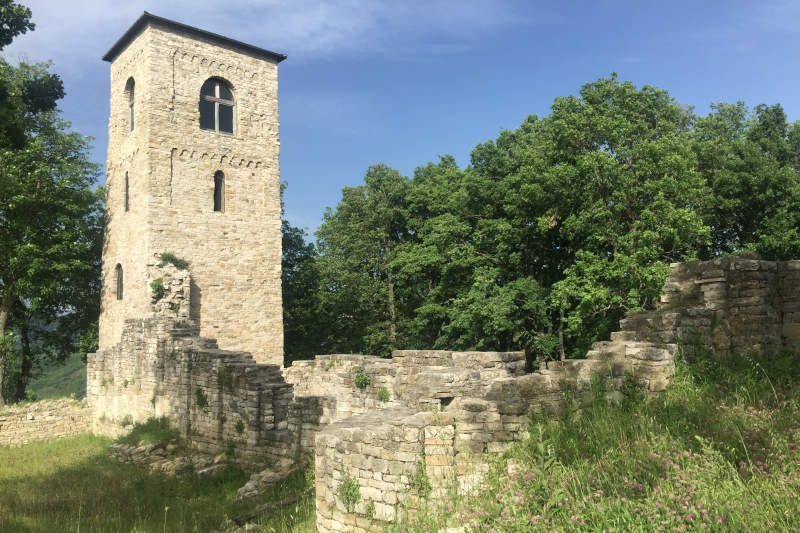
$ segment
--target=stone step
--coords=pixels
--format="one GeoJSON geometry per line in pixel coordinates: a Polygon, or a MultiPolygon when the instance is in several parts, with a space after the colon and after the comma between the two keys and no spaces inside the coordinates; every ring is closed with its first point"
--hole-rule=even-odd
{"type": "Polygon", "coordinates": [[[639,340],[637,331],[627,330],[618,331],[612,332],[610,337],[612,342],[621,342],[634,341],[639,340]]]}

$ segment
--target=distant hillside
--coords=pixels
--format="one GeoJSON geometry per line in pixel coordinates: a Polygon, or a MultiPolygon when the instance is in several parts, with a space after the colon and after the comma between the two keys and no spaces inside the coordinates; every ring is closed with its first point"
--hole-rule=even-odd
{"type": "Polygon", "coordinates": [[[29,390],[34,393],[37,399],[43,399],[63,397],[68,397],[74,393],[77,399],[83,399],[86,394],[86,366],[79,355],[74,355],[62,364],[55,364],[44,369],[41,375],[31,380],[29,390]]]}

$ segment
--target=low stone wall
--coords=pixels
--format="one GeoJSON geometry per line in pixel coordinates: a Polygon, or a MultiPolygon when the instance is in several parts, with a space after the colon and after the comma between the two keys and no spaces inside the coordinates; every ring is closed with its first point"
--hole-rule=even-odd
{"type": "Polygon", "coordinates": [[[23,445],[34,441],[56,439],[90,432],[92,427],[92,419],[90,410],[85,403],[67,399],[45,400],[19,406],[9,406],[0,409],[0,446],[10,446],[23,445]]]}
{"type": "MultiPolygon", "coordinates": [[[[689,355],[701,351],[723,358],[736,351],[765,356],[800,343],[800,261],[776,262],[737,258],[721,258],[713,261],[673,264],[660,302],[656,310],[627,313],[611,340],[595,343],[584,359],[547,362],[539,371],[524,375],[521,352],[497,353],[429,351],[394,351],[390,368],[383,368],[383,385],[394,392],[398,406],[379,413],[350,410],[355,415],[317,429],[315,444],[317,492],[317,530],[322,533],[346,530],[356,532],[379,531],[386,526],[418,511],[421,497],[442,504],[451,490],[467,494],[481,486],[492,457],[526,436],[532,412],[560,412],[567,401],[591,402],[592,379],[603,379],[608,397],[618,397],[625,380],[633,378],[652,394],[666,388],[673,374],[675,357],[681,348],[689,355]]],[[[352,375],[341,376],[332,387],[320,374],[320,357],[316,363],[303,362],[295,395],[337,395],[337,399],[353,397],[352,375]]]]}
{"type": "Polygon", "coordinates": [[[118,433],[122,422],[166,416],[179,428],[189,447],[209,454],[233,447],[238,459],[255,465],[266,460],[274,466],[255,475],[239,492],[240,499],[250,497],[286,474],[310,452],[316,456],[317,531],[377,531],[418,511],[422,499],[441,503],[450,492],[469,493],[480,487],[493,456],[527,436],[532,412],[560,413],[568,402],[590,402],[593,379],[601,379],[610,398],[618,398],[625,382],[632,378],[654,395],[668,386],[679,350],[708,352],[722,358],[735,351],[763,355],[800,345],[800,261],[774,262],[737,258],[721,258],[714,261],[674,264],[656,310],[627,313],[609,341],[595,342],[584,359],[548,362],[534,373],[526,373],[524,352],[464,352],[437,350],[399,350],[388,359],[365,355],[333,354],[293,363],[290,368],[256,364],[248,353],[219,350],[214,340],[199,337],[197,324],[188,317],[190,280],[187,272],[155,270],[150,278],[164,280],[165,294],[155,302],[151,317],[127,321],[121,342],[112,349],[88,356],[88,395],[97,432],[118,433]]]}

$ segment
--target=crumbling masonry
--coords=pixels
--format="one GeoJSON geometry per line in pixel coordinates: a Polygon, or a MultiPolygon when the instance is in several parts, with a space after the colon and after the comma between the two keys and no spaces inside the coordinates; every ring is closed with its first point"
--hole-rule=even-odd
{"type": "MultiPolygon", "coordinates": [[[[138,422],[154,416],[168,416],[192,448],[212,454],[233,446],[240,460],[285,465],[300,462],[309,453],[315,454],[317,531],[379,531],[384,524],[402,520],[422,504],[418,481],[423,470],[430,488],[421,496],[435,503],[453,489],[466,493],[477,488],[488,469],[488,458],[526,436],[531,412],[559,412],[568,389],[587,401],[592,375],[606,376],[610,396],[615,397],[628,374],[654,393],[667,387],[679,348],[708,351],[721,358],[733,352],[768,355],[778,350],[800,348],[800,261],[777,262],[723,257],[714,261],[673,264],[657,310],[628,313],[610,341],[595,343],[585,359],[550,362],[534,373],[525,373],[523,352],[394,351],[391,360],[365,355],[324,355],[310,361],[297,361],[288,368],[256,363],[247,353],[219,350],[213,340],[200,337],[197,325],[190,315],[190,272],[152,261],[147,277],[164,279],[164,291],[146,318],[127,320],[120,344],[89,356],[88,397],[98,432],[117,432],[126,416],[138,422]],[[359,486],[359,501],[352,505],[341,500],[339,486],[346,480],[359,486]]],[[[243,498],[256,493],[277,474],[269,469],[254,475],[240,493],[243,498]]]]}

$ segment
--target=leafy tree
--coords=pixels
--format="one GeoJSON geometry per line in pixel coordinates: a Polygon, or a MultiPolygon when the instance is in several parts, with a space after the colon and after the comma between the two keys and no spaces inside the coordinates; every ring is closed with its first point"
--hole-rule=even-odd
{"type": "Polygon", "coordinates": [[[800,158],[800,144],[794,141],[796,126],[790,127],[781,106],[759,105],[752,114],[742,102],[735,104],[719,103],[712,106],[712,111],[708,116],[697,119],[694,135],[699,169],[713,193],[713,199],[704,215],[706,224],[711,228],[712,246],[703,252],[704,258],[719,254],[757,251],[767,258],[786,259],[800,255],[800,215],[797,208],[800,197],[800,183],[796,163],[800,158]]]}
{"type": "MultiPolygon", "coordinates": [[[[316,261],[317,255],[315,245],[306,242],[307,233],[303,229],[293,226],[284,218],[282,222],[282,288],[284,327],[284,364],[289,365],[293,360],[310,358],[317,354],[326,337],[326,322],[320,319],[319,276],[316,261]]],[[[285,184],[282,184],[281,195],[285,189],[285,184]]]]}
{"type": "Polygon", "coordinates": [[[320,255],[319,272],[323,290],[321,303],[323,310],[337,325],[336,339],[326,344],[335,351],[370,351],[386,355],[396,346],[399,328],[405,317],[404,296],[399,294],[396,274],[390,266],[399,246],[410,237],[406,225],[406,193],[409,180],[385,165],[376,165],[368,169],[363,186],[343,189],[343,197],[336,210],[327,212],[317,234],[320,255]]]}
{"type": "MultiPolygon", "coordinates": [[[[15,68],[0,57],[0,147],[21,147],[25,144],[26,120],[32,115],[42,112],[55,110],[56,101],[64,96],[63,84],[57,75],[49,73],[45,67],[22,64],[15,68]]],[[[34,24],[30,21],[31,13],[28,8],[9,0],[0,0],[0,51],[17,36],[35,28],[34,24]]]]}
{"type": "Polygon", "coordinates": [[[11,43],[15,37],[35,28],[35,25],[30,21],[31,13],[29,9],[10,0],[0,0],[0,51],[11,43]]]}
{"type": "Polygon", "coordinates": [[[313,261],[319,275],[320,319],[337,326],[327,331],[324,349],[387,353],[392,347],[507,350],[525,348],[531,359],[583,355],[592,341],[608,337],[623,313],[655,305],[671,262],[753,251],[772,259],[800,256],[800,125],[788,123],[780,105],[759,105],[751,112],[742,104],[716,104],[708,116],[699,118],[673,100],[666,91],[650,86],[637,87],[614,76],[583,85],[578,95],[556,98],[547,117],[530,116],[518,127],[474,148],[469,166],[461,170],[450,155],[416,169],[410,182],[383,166],[371,167],[362,186],[344,189],[338,208],[328,211],[318,234],[318,255],[313,261]]]}
{"type": "Polygon", "coordinates": [[[10,388],[19,392],[30,374],[33,340],[49,345],[50,352],[63,354],[71,350],[72,343],[94,325],[99,309],[99,266],[102,237],[102,190],[92,190],[98,175],[98,166],[88,161],[89,142],[78,133],[66,131],[69,126],[54,113],[40,113],[28,118],[27,127],[28,140],[24,149],[0,149],[0,257],[6,258],[0,263],[0,332],[5,334],[13,323],[22,334],[22,384],[14,383],[10,388]]]}

